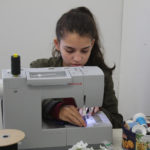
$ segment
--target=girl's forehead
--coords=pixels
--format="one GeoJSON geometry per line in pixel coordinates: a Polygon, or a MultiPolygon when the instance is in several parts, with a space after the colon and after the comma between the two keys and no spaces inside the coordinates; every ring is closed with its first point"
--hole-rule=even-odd
{"type": "Polygon", "coordinates": [[[63,38],[63,39],[68,38],[72,38],[70,37],[75,38],[82,38],[80,39],[84,38],[91,39],[89,35],[88,34],[80,35],[79,33],[75,32],[69,32],[65,31],[63,38]]]}
{"type": "Polygon", "coordinates": [[[90,37],[86,35],[82,36],[75,32],[72,33],[68,32],[67,32],[63,38],[62,37],[61,42],[65,43],[69,43],[67,44],[71,43],[74,44],[72,43],[76,44],[77,44],[77,43],[82,45],[83,44],[87,44],[92,42],[90,41],[92,41],[90,37]]]}

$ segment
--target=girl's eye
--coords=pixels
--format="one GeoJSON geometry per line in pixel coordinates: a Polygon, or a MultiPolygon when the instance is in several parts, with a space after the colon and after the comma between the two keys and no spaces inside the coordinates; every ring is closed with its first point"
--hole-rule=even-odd
{"type": "Polygon", "coordinates": [[[82,53],[88,53],[88,50],[82,50],[82,53]]]}
{"type": "Polygon", "coordinates": [[[67,50],[67,53],[73,53],[73,51],[71,50],[67,50]]]}
{"type": "Polygon", "coordinates": [[[71,49],[66,49],[65,48],[66,52],[71,53],[73,53],[75,51],[71,49]]]}

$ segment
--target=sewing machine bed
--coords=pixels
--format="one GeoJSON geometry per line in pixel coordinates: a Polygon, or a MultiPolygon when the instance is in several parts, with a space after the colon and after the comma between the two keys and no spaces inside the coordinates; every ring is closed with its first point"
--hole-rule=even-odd
{"type": "MultiPolygon", "coordinates": [[[[42,128],[44,129],[59,128],[67,128],[65,127],[69,128],[73,128],[78,127],[78,126],[71,124],[67,122],[63,121],[59,120],[61,121],[55,120],[43,120],[42,123],[42,128]]],[[[93,116],[89,115],[88,115],[85,117],[83,117],[87,125],[87,127],[92,127],[99,126],[105,121],[101,120],[105,117],[101,115],[103,114],[101,113],[97,113],[97,114],[93,116]]]]}
{"type": "MultiPolygon", "coordinates": [[[[66,122],[60,121],[43,121],[42,126],[43,130],[48,131],[56,128],[56,129],[60,128],[60,130],[65,128],[67,132],[67,136],[65,137],[67,142],[70,143],[69,146],[59,147],[40,148],[26,149],[21,149],[24,150],[63,150],[69,150],[67,149],[73,147],[71,146],[82,140],[83,142],[87,142],[89,145],[89,147],[94,147],[92,148],[97,149],[99,146],[99,144],[105,142],[103,141],[108,141],[112,142],[112,126],[110,122],[106,116],[103,112],[100,112],[93,116],[86,117],[87,127],[80,127],[70,124],[66,122]],[[92,143],[94,144],[91,144],[92,143]]],[[[58,140],[57,142],[59,142],[58,140]]]]}
{"type": "Polygon", "coordinates": [[[90,144],[94,147],[96,147],[99,145],[96,143],[101,143],[105,141],[109,141],[112,142],[112,126],[110,122],[104,113],[102,111],[92,116],[86,117],[86,119],[87,127],[78,127],[74,125],[61,121],[49,121],[43,122],[42,126],[43,130],[50,130],[56,128],[65,128],[68,136],[63,138],[67,138],[66,142],[71,143],[67,145],[73,145],[82,140],[82,141],[86,142],[90,144]]]}

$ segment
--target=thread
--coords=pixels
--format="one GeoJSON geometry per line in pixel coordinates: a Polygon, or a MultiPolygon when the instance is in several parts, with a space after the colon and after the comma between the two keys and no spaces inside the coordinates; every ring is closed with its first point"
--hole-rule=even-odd
{"type": "Polygon", "coordinates": [[[139,123],[141,125],[147,126],[146,119],[145,120],[145,115],[142,113],[137,113],[139,114],[135,114],[133,118],[133,121],[135,121],[139,123]]]}
{"type": "Polygon", "coordinates": [[[14,53],[11,57],[11,73],[16,76],[20,74],[20,69],[21,71],[20,66],[20,56],[19,55],[15,53],[15,55],[14,53]]]}
{"type": "Polygon", "coordinates": [[[130,129],[132,129],[135,125],[139,124],[138,123],[132,120],[127,120],[126,123],[128,124],[129,128],[130,129]]]}
{"type": "Polygon", "coordinates": [[[142,125],[138,125],[140,124],[136,125],[132,128],[132,132],[138,134],[146,135],[147,132],[145,127],[142,125]]]}

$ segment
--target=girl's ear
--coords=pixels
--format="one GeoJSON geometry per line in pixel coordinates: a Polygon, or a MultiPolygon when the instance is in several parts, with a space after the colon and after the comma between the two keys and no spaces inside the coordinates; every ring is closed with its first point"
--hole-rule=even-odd
{"type": "Polygon", "coordinates": [[[94,46],[95,40],[94,38],[92,41],[92,48],[94,46]]]}
{"type": "Polygon", "coordinates": [[[60,45],[58,39],[56,39],[58,38],[54,39],[54,43],[56,50],[60,51],[60,45]]]}

